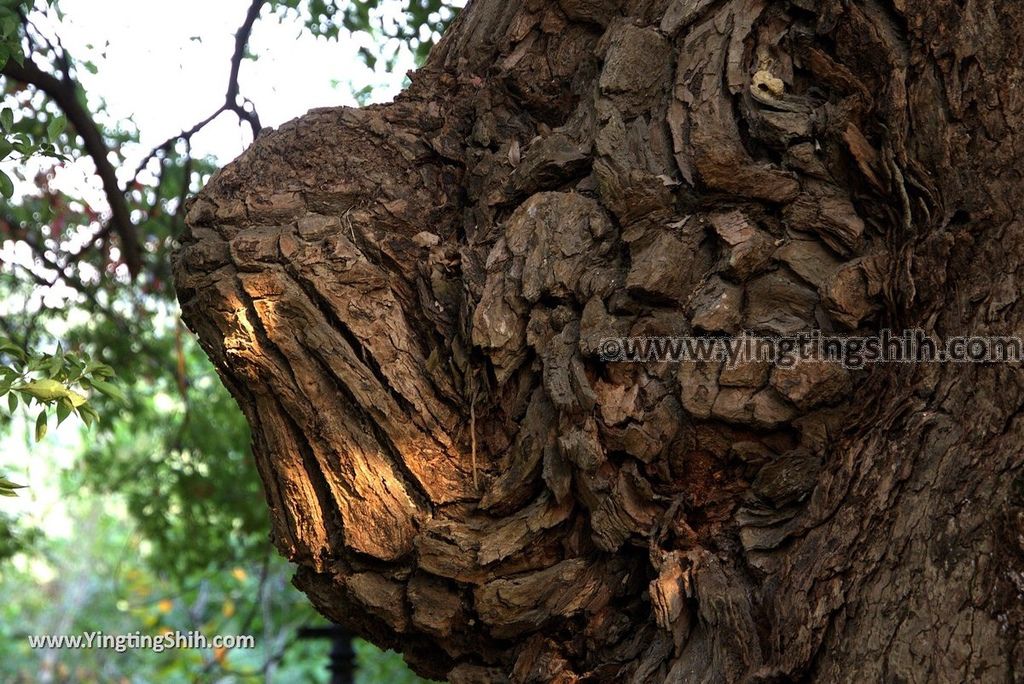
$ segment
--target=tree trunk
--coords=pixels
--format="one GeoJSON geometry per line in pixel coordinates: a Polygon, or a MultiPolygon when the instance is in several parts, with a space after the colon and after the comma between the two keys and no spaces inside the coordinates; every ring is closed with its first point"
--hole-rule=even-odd
{"type": "Polygon", "coordinates": [[[1017,364],[888,364],[848,373],[834,366],[720,368],[720,364],[606,363],[602,338],[750,331],[782,335],[812,329],[860,334],[916,328],[945,335],[1024,335],[1024,306],[1016,279],[1024,264],[1024,4],[994,0],[474,0],[393,105],[317,110],[260,137],[244,155],[217,174],[192,205],[175,272],[184,314],[249,419],[278,549],[299,566],[295,582],[327,617],[404,654],[418,673],[459,682],[1024,681],[1024,379],[1017,364]]]}

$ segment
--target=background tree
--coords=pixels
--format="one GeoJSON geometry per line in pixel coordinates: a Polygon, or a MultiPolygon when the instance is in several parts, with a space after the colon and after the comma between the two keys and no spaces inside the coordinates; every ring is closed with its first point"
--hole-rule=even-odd
{"type": "MultiPolygon", "coordinates": [[[[78,536],[70,541],[50,539],[4,512],[0,516],[0,592],[4,616],[0,649],[0,680],[113,681],[130,674],[164,681],[223,680],[307,681],[323,676],[324,646],[295,642],[295,630],[316,616],[286,584],[291,571],[267,545],[268,522],[250,452],[245,421],[190,335],[177,320],[168,256],[183,228],[182,198],[201,187],[215,167],[210,159],[193,154],[193,140],[219,117],[235,117],[254,137],[260,128],[258,112],[240,91],[239,75],[252,55],[246,44],[257,21],[293,22],[304,31],[341,41],[372,33],[363,59],[393,66],[400,51],[424,52],[456,9],[443,2],[252,2],[239,14],[237,36],[223,63],[225,99],[216,110],[137,159],[139,132],[132,122],[112,120],[98,94],[87,92],[79,79],[104,67],[65,48],[60,2],[0,2],[0,135],[0,238],[9,261],[0,259],[0,336],[7,338],[0,351],[2,403],[0,431],[19,434],[26,401],[39,399],[22,391],[31,378],[48,379],[59,342],[65,360],[90,357],[100,369],[117,368],[125,401],[75,385],[105,419],[83,445],[65,445],[82,453],[64,474],[61,488],[78,536]],[[101,629],[109,633],[201,628],[210,633],[256,633],[260,648],[254,653],[34,653],[27,650],[26,633],[101,629]],[[75,195],[54,180],[61,166],[91,158],[103,196],[75,195]],[[40,368],[22,380],[22,372],[33,359],[40,368]],[[20,398],[10,414],[7,393],[20,398]]],[[[364,681],[414,679],[391,659],[362,642],[358,648],[364,681]]],[[[77,379],[76,369],[62,365],[52,371],[57,380],[77,379]]],[[[50,432],[62,410],[58,396],[50,409],[50,432]]],[[[1,473],[24,466],[5,455],[1,473]]],[[[38,409],[28,414],[33,432],[38,409]]],[[[34,483],[11,473],[18,484],[34,483]]]]}
{"type": "Polygon", "coordinates": [[[248,417],[279,550],[299,566],[296,582],[324,614],[404,653],[419,672],[456,681],[988,681],[1019,680],[1024,662],[1019,576],[1022,567],[1021,378],[1017,365],[893,364],[850,373],[832,366],[720,368],[719,364],[606,364],[597,343],[619,335],[790,333],[813,328],[859,333],[919,327],[937,335],[1020,334],[1023,317],[1016,279],[1024,254],[1020,217],[1024,7],[987,0],[637,2],[476,0],[465,10],[396,103],[366,109],[322,109],[265,136],[213,178],[191,206],[174,276],[187,319],[248,417]]]}

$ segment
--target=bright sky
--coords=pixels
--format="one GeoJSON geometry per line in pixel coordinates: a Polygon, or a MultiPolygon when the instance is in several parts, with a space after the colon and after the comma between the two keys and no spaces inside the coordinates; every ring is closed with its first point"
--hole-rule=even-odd
{"type": "MultiPolygon", "coordinates": [[[[69,52],[80,60],[90,60],[98,67],[95,75],[81,68],[79,75],[94,111],[103,101],[107,109],[96,117],[106,126],[130,119],[140,132],[141,144],[125,151],[130,159],[121,172],[122,184],[150,149],[209,115],[223,103],[236,32],[245,15],[250,0],[60,0],[65,20],[54,29],[69,52]]],[[[277,126],[318,106],[357,105],[352,93],[373,85],[372,101],[387,101],[400,91],[406,71],[415,65],[407,50],[392,74],[368,69],[358,55],[359,47],[375,48],[373,36],[343,34],[338,42],[314,38],[302,30],[296,18],[280,21],[265,12],[255,28],[249,46],[258,59],[244,61],[240,74],[241,94],[254,102],[264,126],[277,126]]],[[[39,445],[32,445],[27,437],[28,425],[21,421],[9,434],[0,437],[0,473],[31,485],[21,498],[3,500],[5,509],[54,534],[70,534],[73,527],[61,505],[57,483],[57,469],[70,466],[81,442],[80,424],[71,418],[39,445]]],[[[195,156],[213,155],[222,164],[238,156],[251,141],[251,130],[228,112],[191,140],[195,156]]],[[[106,205],[88,159],[62,170],[56,184],[70,194],[84,197],[97,209],[106,205]]],[[[8,241],[0,246],[0,260],[32,262],[24,246],[8,241]]],[[[404,1],[382,0],[381,8],[385,18],[397,17],[404,1]]],[[[10,161],[3,164],[4,171],[14,172],[20,164],[10,161]]],[[[15,179],[20,191],[31,189],[15,179]]],[[[0,300],[0,315],[7,304],[0,300]]]]}
{"type": "MultiPolygon", "coordinates": [[[[60,37],[72,54],[92,60],[99,68],[95,76],[83,70],[80,77],[94,107],[104,99],[109,122],[132,119],[139,130],[142,146],[137,156],[212,113],[224,100],[235,34],[248,9],[248,0],[64,0],[60,4],[66,16],[60,37]]],[[[352,93],[366,86],[374,86],[373,101],[388,101],[399,91],[406,71],[415,65],[407,50],[393,74],[368,69],[357,54],[360,47],[374,48],[374,39],[366,34],[342,35],[339,41],[312,38],[292,16],[280,21],[265,9],[253,32],[248,48],[258,59],[244,61],[239,77],[242,95],[254,101],[264,126],[277,126],[318,106],[357,105],[352,93]]],[[[236,157],[252,139],[247,125],[239,126],[233,114],[227,113],[192,140],[196,155],[212,154],[224,163],[236,157]]],[[[387,0],[381,3],[384,15],[394,17],[403,2],[387,0]]]]}
{"type": "MultiPolygon", "coordinates": [[[[68,27],[62,37],[73,54],[95,56],[99,73],[81,75],[86,91],[104,97],[112,119],[132,118],[140,129],[144,146],[152,146],[208,115],[223,102],[235,34],[248,8],[249,0],[61,0],[68,27]]],[[[357,56],[359,46],[373,47],[370,36],[344,36],[338,41],[317,40],[302,32],[293,17],[281,22],[265,12],[254,28],[249,50],[259,59],[243,63],[240,79],[241,92],[255,102],[264,125],[276,126],[317,106],[356,105],[351,92],[367,85],[376,86],[375,101],[389,100],[399,91],[405,71],[415,65],[407,53],[396,74],[374,73],[357,56]]],[[[236,156],[249,141],[246,133],[227,115],[195,142],[199,151],[213,153],[224,162],[236,156]]],[[[401,3],[385,2],[391,12],[401,3]]]]}

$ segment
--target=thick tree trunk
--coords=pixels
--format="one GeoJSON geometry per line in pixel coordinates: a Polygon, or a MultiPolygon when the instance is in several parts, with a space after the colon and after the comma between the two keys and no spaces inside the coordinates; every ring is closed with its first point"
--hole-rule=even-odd
{"type": "Polygon", "coordinates": [[[378,108],[317,110],[266,135],[214,178],[193,205],[175,271],[184,314],[253,425],[255,454],[272,512],[276,546],[299,566],[296,583],[325,615],[384,645],[397,647],[422,674],[459,681],[731,682],[736,681],[1024,681],[1024,377],[1017,365],[893,364],[848,374],[835,368],[721,370],[717,364],[604,364],[597,342],[621,335],[925,328],[937,335],[1024,335],[1024,306],[1016,279],[1024,263],[1024,4],[994,0],[526,0],[475,0],[396,103],[378,108]]]}

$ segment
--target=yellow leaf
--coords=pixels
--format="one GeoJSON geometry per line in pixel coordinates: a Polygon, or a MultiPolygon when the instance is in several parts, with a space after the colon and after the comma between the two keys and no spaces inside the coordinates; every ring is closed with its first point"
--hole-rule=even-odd
{"type": "Polygon", "coordinates": [[[173,609],[173,602],[168,599],[164,599],[158,602],[157,607],[160,613],[165,614],[170,613],[173,609]]]}
{"type": "Polygon", "coordinates": [[[236,612],[236,608],[234,602],[228,599],[224,604],[222,608],[222,613],[225,617],[229,618],[233,616],[236,612]]]}
{"type": "Polygon", "coordinates": [[[54,401],[60,398],[68,395],[69,390],[60,382],[50,379],[44,379],[31,382],[17,389],[38,399],[45,402],[54,401]]]}
{"type": "Polygon", "coordinates": [[[247,578],[247,574],[245,570],[241,567],[237,567],[232,570],[232,575],[236,580],[240,582],[244,582],[247,578]]]}

